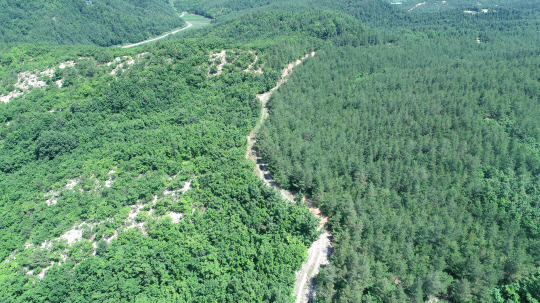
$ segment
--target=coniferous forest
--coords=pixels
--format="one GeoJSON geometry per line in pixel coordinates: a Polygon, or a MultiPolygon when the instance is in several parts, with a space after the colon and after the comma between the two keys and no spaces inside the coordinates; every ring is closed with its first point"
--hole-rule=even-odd
{"type": "Polygon", "coordinates": [[[538,303],[540,299],[540,2],[515,1],[441,1],[411,2],[327,0],[303,1],[216,0],[6,1],[0,7],[0,163],[0,302],[294,302],[295,273],[308,259],[308,249],[322,232],[309,207],[317,207],[329,218],[325,228],[331,233],[332,254],[311,283],[316,302],[455,302],[538,303]],[[256,134],[256,146],[274,180],[298,196],[293,204],[254,175],[255,164],[246,158],[247,136],[259,124],[262,104],[256,96],[271,90],[280,79],[284,66],[315,51],[314,55],[298,65],[267,102],[268,116],[256,134]],[[188,24],[178,16],[184,11],[213,19],[211,23],[128,49],[111,46],[151,38],[188,24]]]}

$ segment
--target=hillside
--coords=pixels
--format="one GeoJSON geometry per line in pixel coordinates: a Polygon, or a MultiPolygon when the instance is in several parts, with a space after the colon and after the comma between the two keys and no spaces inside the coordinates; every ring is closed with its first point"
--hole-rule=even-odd
{"type": "Polygon", "coordinates": [[[407,17],[399,10],[393,9],[391,5],[385,2],[378,0],[369,0],[355,1],[347,0],[333,1],[325,0],[303,1],[274,0],[270,1],[250,0],[204,0],[200,1],[184,0],[174,0],[173,5],[179,10],[185,10],[205,16],[209,18],[217,18],[217,22],[237,19],[247,15],[262,11],[299,12],[322,10],[335,12],[345,15],[351,15],[355,17],[363,23],[370,25],[376,25],[393,23],[407,17]]]}
{"type": "Polygon", "coordinates": [[[538,200],[540,173],[539,141],[540,137],[540,94],[538,14],[532,16],[527,13],[501,22],[501,16],[493,15],[454,21],[453,30],[442,31],[439,25],[423,21],[420,28],[430,27],[428,33],[405,31],[391,43],[357,47],[326,47],[276,93],[269,103],[269,119],[260,132],[257,144],[276,182],[288,189],[306,194],[329,216],[329,225],[334,237],[335,252],[328,267],[318,277],[317,293],[322,302],[418,302],[440,300],[455,302],[516,302],[535,302],[539,296],[539,241],[540,211],[538,200]]]}
{"type": "Polygon", "coordinates": [[[520,1],[457,1],[441,10],[442,2],[392,4],[388,1],[179,0],[5,1],[0,3],[2,23],[0,57],[0,302],[398,302],[461,302],[532,303],[540,301],[540,81],[540,7],[520,1]]]}
{"type": "MultiPolygon", "coordinates": [[[[244,21],[241,26],[229,24],[223,28],[201,33],[205,38],[186,38],[126,49],[114,48],[16,45],[5,52],[1,77],[5,87],[0,105],[0,190],[1,246],[0,253],[0,298],[6,302],[126,301],[167,300],[239,302],[289,301],[296,272],[305,258],[307,247],[317,236],[317,221],[306,208],[283,200],[252,173],[253,164],[245,159],[247,134],[258,119],[260,107],[255,95],[269,90],[278,81],[281,68],[325,42],[311,30],[316,22],[334,17],[314,15],[301,23],[307,31],[300,33],[294,31],[299,16],[287,15],[291,23],[273,31],[263,28],[245,37],[246,44],[223,37],[255,26],[244,21]],[[276,42],[256,42],[270,33],[276,42]]],[[[339,39],[336,34],[324,37],[339,39]]]]}
{"type": "Polygon", "coordinates": [[[5,302],[85,300],[87,295],[98,301],[132,301],[148,298],[195,300],[212,300],[219,296],[222,302],[236,302],[237,297],[249,301],[256,297],[264,301],[288,296],[287,288],[313,236],[316,222],[305,209],[283,202],[276,194],[259,183],[245,160],[245,136],[259,111],[252,94],[265,89],[264,80],[272,81],[272,70],[266,69],[264,75],[244,71],[251,62],[250,50],[238,45],[186,40],[138,52],[120,53],[109,62],[98,61],[92,52],[81,58],[74,54],[63,54],[74,59],[52,65],[57,70],[52,77],[43,74],[45,87],[32,89],[2,105],[0,173],[2,246],[0,272],[0,297],[5,302]],[[222,74],[214,75],[207,58],[226,49],[226,60],[238,59],[236,63],[225,66],[222,74]]]}
{"type": "Polygon", "coordinates": [[[8,0],[0,0],[0,7],[0,39],[1,43],[24,42],[47,42],[57,44],[94,44],[102,46],[116,45],[128,42],[137,42],[173,29],[184,26],[184,22],[176,13],[166,0],[56,0],[52,1],[38,0],[30,1],[8,0]]]}

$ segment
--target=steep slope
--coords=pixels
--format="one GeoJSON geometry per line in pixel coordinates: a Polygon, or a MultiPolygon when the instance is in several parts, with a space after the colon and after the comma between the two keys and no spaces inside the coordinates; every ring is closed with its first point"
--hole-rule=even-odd
{"type": "Polygon", "coordinates": [[[317,292],[322,302],[418,302],[444,300],[455,302],[500,302],[512,298],[521,302],[534,302],[540,295],[534,283],[538,280],[540,233],[538,199],[540,172],[539,142],[540,138],[540,99],[538,42],[537,27],[528,24],[538,24],[538,20],[529,20],[521,24],[526,29],[515,35],[516,28],[505,28],[503,33],[490,32],[491,39],[478,45],[475,34],[440,33],[436,36],[419,36],[415,33],[406,33],[398,42],[365,47],[324,48],[275,93],[269,103],[269,117],[258,134],[257,144],[270,173],[286,189],[307,193],[329,217],[329,226],[334,236],[335,252],[330,263],[317,278],[317,292]]]}
{"type": "MultiPolygon", "coordinates": [[[[137,52],[131,49],[114,49],[116,56],[108,61],[97,61],[90,50],[84,58],[65,52],[69,59],[49,66],[46,73],[31,70],[43,85],[25,89],[23,94],[0,104],[0,193],[0,226],[3,245],[0,249],[0,299],[7,302],[57,302],[94,300],[103,301],[171,300],[237,302],[288,300],[294,279],[294,272],[305,259],[306,247],[315,239],[317,222],[306,207],[287,203],[254,176],[245,157],[245,136],[253,126],[260,108],[254,94],[267,89],[264,83],[272,81],[273,70],[265,66],[263,74],[248,70],[253,50],[215,40],[201,41],[197,39],[166,43],[137,52]],[[219,74],[212,74],[209,60],[216,54],[222,54],[227,63],[219,74]]],[[[34,53],[34,60],[40,60],[39,53],[34,53]]]]}
{"type": "Polygon", "coordinates": [[[353,16],[365,23],[372,25],[379,25],[386,22],[387,23],[393,19],[406,17],[403,13],[386,2],[381,0],[341,0],[333,1],[325,0],[303,1],[274,0],[270,1],[262,0],[204,0],[200,1],[186,0],[174,0],[173,3],[178,9],[185,10],[206,16],[210,18],[224,19],[226,20],[235,19],[246,14],[261,11],[273,11],[296,12],[320,10],[337,12],[353,16]]]}
{"type": "MultiPolygon", "coordinates": [[[[308,250],[307,260],[302,265],[301,269],[296,272],[296,279],[293,294],[296,298],[296,303],[307,302],[316,298],[314,278],[319,272],[321,266],[328,265],[329,260],[332,249],[330,241],[331,235],[326,229],[328,218],[321,212],[319,208],[310,203],[309,207],[311,212],[320,220],[318,230],[322,232],[317,240],[312,243],[308,250]]],[[[261,126],[268,117],[268,112],[267,103],[273,92],[286,82],[295,68],[304,62],[308,58],[315,56],[315,52],[312,52],[289,64],[283,70],[280,78],[276,85],[268,91],[257,96],[262,105],[259,121],[247,137],[248,147],[246,157],[252,160],[256,166],[255,170],[256,174],[266,185],[275,189],[280,193],[283,199],[295,204],[298,198],[296,194],[280,187],[272,177],[267,168],[261,155],[256,146],[256,142],[255,138],[261,126]]],[[[300,201],[305,204],[305,198],[300,201]]]]}
{"type": "Polygon", "coordinates": [[[9,0],[0,0],[0,39],[3,43],[18,42],[35,42],[40,41],[58,44],[94,44],[105,46],[141,41],[153,36],[181,27],[185,24],[177,15],[168,2],[164,0],[60,0],[49,1],[41,0],[27,1],[9,0]]]}
{"type": "Polygon", "coordinates": [[[0,237],[4,244],[0,248],[0,299],[9,302],[51,302],[84,301],[90,297],[97,301],[143,301],[148,300],[244,302],[290,301],[295,280],[295,274],[307,257],[307,248],[316,239],[318,222],[306,205],[288,203],[256,177],[249,162],[245,158],[246,136],[256,123],[261,106],[255,95],[270,90],[279,79],[281,70],[292,57],[297,58],[325,42],[320,37],[339,39],[339,32],[326,35],[314,29],[320,19],[330,22],[335,14],[314,15],[300,21],[292,15],[261,14],[272,23],[282,20],[280,29],[247,22],[231,23],[199,33],[192,31],[185,36],[194,37],[124,49],[120,48],[30,46],[26,44],[5,47],[0,75],[2,86],[0,110],[0,237]],[[256,29],[240,43],[223,37],[239,35],[247,29],[256,29]],[[299,23],[306,29],[300,32],[295,28],[299,23]],[[276,41],[263,39],[270,33],[276,41]]]}
{"type": "MultiPolygon", "coordinates": [[[[523,11],[503,8],[491,13],[464,13],[459,10],[426,14],[414,9],[401,11],[382,1],[308,1],[208,0],[182,1],[218,17],[214,25],[198,32],[191,30],[161,43],[144,43],[147,36],[135,39],[137,47],[60,46],[14,42],[0,45],[0,302],[285,302],[315,300],[326,302],[535,302],[540,299],[539,210],[540,159],[539,12],[534,5],[523,11]],[[363,27],[358,19],[377,29],[363,27]]],[[[141,30],[147,16],[160,23],[159,14],[138,15],[141,25],[116,27],[110,17],[146,2],[165,7],[165,1],[130,1],[135,6],[106,7],[127,2],[96,0],[66,3],[65,11],[88,14],[93,7],[104,7],[100,12],[114,40],[125,38],[122,28],[141,30]]],[[[9,24],[13,41],[41,40],[58,43],[114,43],[96,31],[96,41],[85,40],[96,27],[73,20],[74,31],[59,28],[70,39],[53,39],[26,24],[9,24]]],[[[8,2],[9,20],[31,21],[35,8],[57,12],[62,1],[8,2]]]]}

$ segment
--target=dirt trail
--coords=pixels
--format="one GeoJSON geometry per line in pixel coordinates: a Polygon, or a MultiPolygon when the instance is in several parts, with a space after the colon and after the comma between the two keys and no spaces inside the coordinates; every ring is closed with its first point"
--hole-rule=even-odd
{"type": "MultiPolygon", "coordinates": [[[[309,201],[309,210],[321,221],[318,230],[324,230],[321,235],[311,246],[308,250],[308,256],[307,261],[303,264],[301,269],[296,272],[296,279],[293,294],[296,298],[296,303],[312,302],[315,298],[315,290],[314,278],[317,274],[321,266],[328,264],[332,248],[330,240],[332,235],[325,229],[328,218],[316,207],[309,201]]],[[[293,203],[295,202],[295,193],[284,189],[274,180],[262,158],[260,153],[256,146],[256,142],[255,138],[262,124],[268,116],[268,112],[267,103],[272,93],[288,80],[289,75],[293,72],[294,68],[299,65],[306,59],[315,55],[315,52],[311,52],[300,59],[290,63],[284,68],[280,79],[274,87],[265,93],[256,96],[262,104],[260,119],[254,128],[247,137],[248,145],[246,157],[252,160],[256,165],[255,172],[260,179],[264,181],[266,185],[274,188],[278,190],[283,198],[293,203]]]]}
{"type": "Polygon", "coordinates": [[[253,62],[249,64],[249,66],[243,71],[246,72],[252,72],[260,74],[264,73],[263,72],[262,68],[260,66],[259,68],[255,70],[253,69],[254,65],[258,62],[259,58],[257,54],[253,51],[250,51],[248,52],[255,55],[255,58],[253,62]]]}
{"type": "MultiPolygon", "coordinates": [[[[171,31],[172,32],[167,33],[155,38],[150,39],[140,42],[128,45],[122,46],[122,48],[129,48],[141,45],[158,40],[162,39],[170,35],[172,35],[184,30],[185,30],[193,26],[193,24],[189,22],[184,20],[185,21],[187,25],[185,27],[171,31]]],[[[187,12],[183,12],[180,16],[180,18],[184,17],[187,12]]]]}
{"type": "Polygon", "coordinates": [[[424,5],[428,2],[420,2],[422,3],[418,3],[413,7],[408,10],[409,12],[422,5],[424,5]]]}

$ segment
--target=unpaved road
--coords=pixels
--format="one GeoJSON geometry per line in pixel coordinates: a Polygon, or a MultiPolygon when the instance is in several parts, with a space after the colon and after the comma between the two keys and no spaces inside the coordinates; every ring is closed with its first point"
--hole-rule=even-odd
{"type": "MultiPolygon", "coordinates": [[[[193,24],[187,21],[185,21],[187,25],[185,27],[171,31],[172,32],[167,33],[155,38],[150,39],[140,42],[128,45],[122,46],[122,48],[129,48],[145,44],[151,42],[159,40],[164,38],[170,35],[172,35],[184,30],[185,30],[193,26],[193,24]]],[[[182,15],[181,13],[180,17],[181,19],[184,15],[185,17],[186,12],[182,12],[182,15]]]]}
{"type": "MultiPolygon", "coordinates": [[[[312,302],[315,298],[315,288],[314,279],[322,265],[327,265],[329,261],[329,257],[332,251],[331,241],[331,235],[325,228],[327,221],[327,217],[316,207],[309,200],[310,206],[310,211],[321,221],[318,230],[324,230],[321,235],[311,246],[308,250],[308,256],[307,261],[303,264],[301,269],[296,272],[296,279],[293,294],[296,298],[296,303],[312,302]]],[[[304,60],[315,55],[315,51],[306,55],[300,59],[290,63],[284,68],[280,79],[275,86],[267,92],[256,96],[262,104],[260,119],[254,128],[247,137],[248,147],[246,157],[250,159],[256,163],[256,167],[255,172],[260,179],[264,181],[266,185],[274,188],[278,190],[284,199],[294,203],[295,199],[295,194],[280,187],[271,175],[258,150],[255,144],[256,142],[255,138],[258,131],[268,115],[267,103],[272,93],[288,80],[288,78],[296,66],[300,65],[304,60]]]]}

